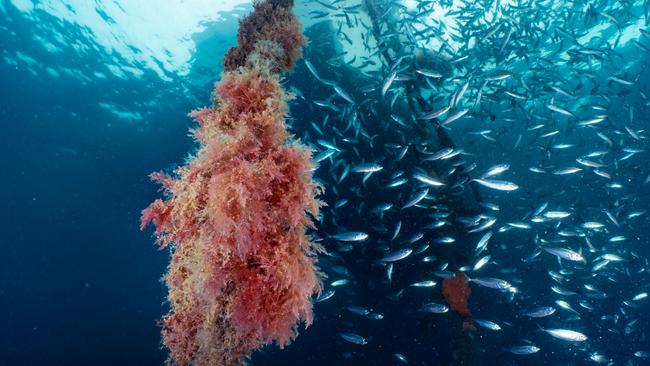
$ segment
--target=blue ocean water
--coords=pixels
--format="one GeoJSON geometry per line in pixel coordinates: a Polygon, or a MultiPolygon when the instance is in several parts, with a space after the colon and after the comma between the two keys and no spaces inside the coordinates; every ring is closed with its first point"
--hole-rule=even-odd
{"type": "MultiPolygon", "coordinates": [[[[487,11],[475,16],[489,18],[493,27],[478,25],[473,30],[455,29],[449,19],[462,17],[439,3],[446,10],[425,11],[433,2],[393,1],[392,13],[403,13],[403,19],[445,19],[428,27],[436,34],[454,33],[471,43],[441,36],[459,56],[452,58],[437,42],[419,45],[446,57],[424,54],[425,61],[415,69],[445,73],[444,82],[406,71],[407,62],[383,66],[376,52],[396,38],[384,29],[383,46],[365,37],[371,27],[359,1],[300,2],[295,5],[310,41],[304,53],[321,80],[301,61],[282,83],[297,96],[291,103],[291,131],[318,154],[328,150],[323,140],[343,150],[320,162],[315,178],[325,186],[323,217],[313,235],[321,238],[329,254],[320,259],[326,290],[336,290],[333,298],[315,303],[315,322],[283,351],[271,346],[253,354],[252,365],[436,365],[459,364],[458,354],[465,354],[469,365],[640,365],[650,362],[648,299],[648,200],[648,47],[647,2],[558,2],[554,12],[566,11],[566,20],[544,18],[549,2],[511,3],[512,8],[539,6],[538,19],[497,22],[487,11]],[[403,207],[423,187],[412,175],[445,139],[407,105],[410,81],[428,90],[421,95],[429,112],[444,107],[452,95],[461,100],[452,111],[472,110],[444,129],[462,162],[436,162],[436,174],[455,193],[443,194],[431,186],[428,198],[416,207],[403,207]],[[502,330],[494,331],[479,327],[472,342],[464,341],[458,330],[462,320],[456,313],[424,314],[417,309],[428,302],[443,303],[439,271],[464,268],[471,277],[506,279],[517,291],[500,291],[471,284],[470,308],[475,318],[497,322],[502,330]],[[483,234],[469,234],[470,226],[440,231],[424,229],[429,223],[453,217],[456,222],[497,218],[487,252],[475,254],[475,245],[483,234]],[[474,179],[496,164],[509,164],[509,170],[494,179],[516,182],[518,189],[508,193],[463,180],[458,172],[475,163],[474,179]],[[395,263],[390,281],[381,257],[397,248],[419,248],[428,243],[426,251],[395,263]],[[552,337],[538,327],[580,330],[589,340],[578,343],[552,337]],[[366,231],[371,238],[365,243],[338,243],[327,236],[347,231],[366,231]],[[542,250],[551,247],[569,248],[586,258],[573,263],[542,250]],[[526,24],[538,24],[549,37],[538,44],[517,43],[536,28],[526,24]],[[556,313],[540,320],[521,315],[526,309],[553,305],[556,313]],[[352,170],[361,163],[377,163],[384,169],[366,178],[352,170]],[[533,344],[541,350],[531,355],[512,355],[505,348],[533,344]],[[382,96],[391,68],[405,71],[382,96]],[[363,335],[366,346],[344,341],[341,332],[363,335]],[[352,305],[383,316],[376,320],[349,311],[352,305]],[[394,189],[386,187],[402,172],[409,182],[394,189]],[[566,220],[544,219],[551,210],[570,213],[566,220]],[[436,280],[436,287],[419,289],[409,285],[424,280],[436,280]],[[492,256],[484,269],[471,271],[478,258],[492,256]],[[394,205],[381,216],[372,209],[387,203],[394,205]],[[550,290],[557,285],[576,294],[564,296],[550,290]],[[340,89],[353,95],[353,108],[341,97],[340,89]],[[600,167],[581,165],[575,158],[604,165],[600,167]],[[558,172],[573,166],[582,170],[567,175],[558,172]],[[435,241],[443,237],[455,237],[454,245],[435,241]],[[333,280],[348,279],[347,285],[331,287],[333,280]],[[483,81],[496,75],[507,75],[503,81],[483,81]],[[399,239],[389,240],[400,222],[399,239]],[[508,55],[517,55],[528,62],[513,62],[508,55]],[[585,122],[602,114],[604,122],[585,122]],[[436,256],[430,264],[421,260],[424,256],[436,256]],[[564,309],[557,301],[566,301],[572,310],[564,309]],[[590,221],[605,227],[588,229],[590,221]],[[488,67],[476,61],[489,58],[488,67]],[[484,92],[482,104],[473,102],[484,92]]],[[[0,3],[0,121],[0,155],[5,178],[0,193],[4,250],[0,262],[0,365],[157,365],[165,362],[157,320],[166,312],[164,284],[160,281],[170,256],[154,246],[150,230],[140,232],[140,211],[160,195],[147,174],[181,164],[196,147],[187,130],[194,125],[187,113],[210,103],[213,84],[220,76],[222,55],[235,44],[238,20],[252,9],[249,3],[214,1],[164,1],[156,10],[134,1],[49,1],[5,0],[0,3]]],[[[405,25],[417,21],[401,20],[402,27],[421,39],[427,34],[405,25]]],[[[403,55],[423,52],[405,46],[403,55]]]]}

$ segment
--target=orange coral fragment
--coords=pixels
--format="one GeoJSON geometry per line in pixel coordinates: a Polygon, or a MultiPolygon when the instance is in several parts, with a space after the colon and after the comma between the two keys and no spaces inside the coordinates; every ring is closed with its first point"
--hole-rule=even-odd
{"type": "Polygon", "coordinates": [[[447,278],[443,280],[442,287],[443,295],[452,310],[467,318],[471,318],[472,315],[468,307],[468,300],[471,294],[471,288],[469,287],[467,278],[463,272],[457,272],[454,278],[447,278]]]}
{"type": "Polygon", "coordinates": [[[272,0],[255,4],[255,12],[241,23],[236,59],[226,58],[227,70],[216,87],[214,107],[200,109],[192,113],[199,126],[193,133],[200,146],[197,154],[171,176],[160,173],[153,174],[152,178],[163,186],[166,200],[158,199],[142,212],[142,228],[153,222],[160,245],[172,247],[172,257],[165,279],[168,289],[169,313],[161,320],[163,343],[170,350],[169,365],[240,365],[258,348],[273,342],[282,347],[294,340],[300,323],[310,324],[313,318],[311,296],[321,290],[321,276],[316,267],[316,255],[321,249],[305,232],[312,224],[309,215],[318,216],[320,203],[316,198],[321,189],[312,179],[311,152],[289,136],[285,122],[287,96],[281,87],[277,73],[288,68],[300,55],[300,48],[305,40],[300,33],[300,25],[290,10],[292,0],[272,0]],[[261,26],[256,32],[252,26],[261,26]]]}

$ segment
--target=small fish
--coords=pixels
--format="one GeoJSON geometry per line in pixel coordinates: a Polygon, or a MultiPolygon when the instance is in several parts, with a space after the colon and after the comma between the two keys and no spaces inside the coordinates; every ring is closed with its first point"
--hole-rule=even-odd
{"type": "Polygon", "coordinates": [[[585,258],[580,254],[576,252],[569,249],[558,247],[544,247],[543,250],[560,258],[572,261],[577,261],[584,262],[585,258]]]}
{"type": "Polygon", "coordinates": [[[359,306],[347,306],[346,309],[352,313],[357,315],[361,315],[364,316],[369,314],[370,312],[367,308],[359,306]]]}
{"type": "Polygon", "coordinates": [[[603,355],[596,352],[595,352],[591,354],[590,355],[589,359],[597,363],[604,364],[610,362],[607,357],[603,355]]]}
{"type": "Polygon", "coordinates": [[[559,134],[560,132],[559,130],[555,130],[547,133],[543,134],[538,137],[543,138],[544,138],[553,136],[559,134]]]}
{"type": "Polygon", "coordinates": [[[552,286],[551,289],[554,292],[558,294],[563,296],[567,296],[576,295],[576,292],[569,290],[560,286],[552,286]]]}
{"type": "Polygon", "coordinates": [[[568,341],[577,342],[583,342],[587,340],[587,336],[582,333],[575,331],[567,329],[549,329],[539,328],[543,331],[547,333],[556,338],[568,341]]]}
{"type": "Polygon", "coordinates": [[[512,76],[512,74],[510,73],[503,73],[501,74],[495,74],[494,76],[486,77],[485,80],[490,81],[497,81],[504,80],[512,76]]]}
{"type": "Polygon", "coordinates": [[[455,242],[455,238],[449,236],[445,236],[435,239],[434,241],[439,244],[451,244],[455,242]]]}
{"type": "Polygon", "coordinates": [[[347,92],[337,85],[335,85],[334,88],[337,94],[351,104],[355,104],[355,102],[353,98],[347,92]]]}
{"type": "Polygon", "coordinates": [[[588,167],[599,168],[605,167],[605,165],[600,163],[595,162],[585,159],[581,158],[577,158],[576,161],[580,164],[588,167]]]}
{"type": "Polygon", "coordinates": [[[447,305],[434,303],[429,303],[424,305],[417,311],[421,312],[430,313],[440,314],[445,313],[449,311],[449,307],[447,305]]]}
{"type": "Polygon", "coordinates": [[[330,238],[341,241],[347,242],[351,242],[364,241],[368,239],[369,235],[363,232],[343,232],[345,233],[341,233],[334,235],[330,236],[330,238]]]}
{"type": "Polygon", "coordinates": [[[408,362],[407,358],[403,354],[397,353],[395,353],[394,356],[398,361],[402,363],[407,364],[408,362]]]}
{"type": "Polygon", "coordinates": [[[449,117],[440,123],[441,126],[444,126],[449,124],[461,118],[470,111],[468,110],[470,109],[464,109],[460,111],[449,117]]]}
{"type": "Polygon", "coordinates": [[[480,179],[483,179],[498,175],[506,171],[510,168],[510,164],[499,164],[493,166],[487,170],[484,174],[480,176],[480,179]]]}
{"type": "Polygon", "coordinates": [[[484,320],[473,318],[472,320],[478,324],[479,326],[492,330],[496,331],[501,330],[501,327],[497,324],[493,322],[488,320],[484,320]]]}
{"type": "Polygon", "coordinates": [[[555,170],[553,172],[554,175],[568,175],[576,173],[582,171],[582,168],[574,167],[566,167],[568,168],[563,168],[555,170]]]}
{"type": "Polygon", "coordinates": [[[333,281],[330,285],[330,286],[335,287],[343,286],[349,283],[349,280],[347,279],[338,279],[340,280],[333,281]]]}
{"type": "Polygon", "coordinates": [[[414,255],[420,254],[426,251],[430,246],[429,244],[424,244],[414,250],[413,253],[414,255]]]}
{"type": "Polygon", "coordinates": [[[605,227],[605,225],[599,222],[586,222],[580,225],[582,227],[586,229],[600,229],[604,227],[605,227]]]}
{"type": "Polygon", "coordinates": [[[316,141],[318,144],[328,149],[334,150],[335,151],[340,152],[341,150],[335,146],[335,144],[325,140],[320,139],[316,141]]]}
{"type": "Polygon", "coordinates": [[[552,111],[557,112],[564,115],[571,117],[575,117],[575,115],[571,112],[563,108],[555,106],[555,105],[550,104],[546,107],[552,111]]]}
{"type": "Polygon", "coordinates": [[[351,170],[352,172],[357,173],[372,173],[381,171],[384,168],[380,165],[375,163],[364,163],[354,166],[351,170]]]}
{"type": "Polygon", "coordinates": [[[404,248],[399,250],[398,250],[387,255],[380,259],[381,262],[393,262],[401,260],[407,258],[413,251],[412,249],[408,248],[404,248]]]}
{"type": "Polygon", "coordinates": [[[517,93],[515,92],[506,90],[505,93],[506,94],[516,99],[525,100],[527,99],[527,96],[524,94],[517,93]]]}
{"type": "Polygon", "coordinates": [[[473,179],[471,180],[482,185],[489,188],[502,191],[513,191],[519,188],[516,184],[511,182],[499,180],[483,179],[473,179]]]}
{"type": "Polygon", "coordinates": [[[544,217],[551,219],[563,219],[571,215],[571,213],[570,212],[562,211],[548,211],[544,213],[544,217]]]}
{"type": "Polygon", "coordinates": [[[636,357],[643,358],[650,358],[650,351],[637,351],[632,354],[636,357]]]}
{"type": "Polygon", "coordinates": [[[317,302],[322,302],[327,300],[334,296],[335,292],[332,288],[321,293],[315,300],[317,302]]]}
{"type": "Polygon", "coordinates": [[[443,75],[437,72],[431,70],[423,69],[419,69],[419,68],[415,70],[415,72],[424,76],[432,78],[441,78],[443,75]]]}
{"type": "Polygon", "coordinates": [[[449,105],[441,109],[431,112],[420,117],[417,118],[420,120],[429,120],[434,119],[446,113],[450,110],[451,106],[452,105],[449,105]]]}
{"type": "Polygon", "coordinates": [[[392,241],[396,239],[400,233],[402,224],[402,222],[400,219],[396,224],[392,235],[391,240],[392,241]]]}
{"type": "Polygon", "coordinates": [[[399,178],[392,181],[387,185],[384,187],[389,188],[394,188],[402,185],[408,182],[408,179],[404,178],[399,178]]]}
{"type": "Polygon", "coordinates": [[[589,126],[600,123],[606,120],[606,117],[596,117],[594,118],[579,121],[577,124],[580,126],[589,126]]]}
{"type": "Polygon", "coordinates": [[[553,307],[547,306],[543,306],[545,307],[539,307],[527,310],[526,312],[522,313],[522,315],[534,318],[539,318],[549,316],[555,313],[556,309],[553,307]]]}
{"type": "Polygon", "coordinates": [[[433,222],[424,226],[423,228],[426,229],[435,229],[440,228],[444,226],[449,224],[449,221],[445,220],[439,220],[434,222],[433,222]]]}
{"type": "Polygon", "coordinates": [[[579,315],[579,313],[567,302],[563,300],[556,300],[555,303],[561,308],[577,315],[579,315]]]}
{"type": "Polygon", "coordinates": [[[417,173],[413,175],[413,178],[425,184],[433,186],[442,186],[446,185],[442,182],[434,178],[422,173],[417,173]]]}
{"type": "Polygon", "coordinates": [[[552,86],[549,87],[558,93],[563,95],[569,98],[575,98],[575,96],[562,87],[550,85],[552,86]]]}
{"type": "Polygon", "coordinates": [[[531,225],[528,224],[523,222],[511,222],[507,223],[507,225],[513,228],[521,229],[526,230],[531,229],[531,225]]]}
{"type": "Polygon", "coordinates": [[[472,271],[476,271],[480,269],[488,263],[491,257],[490,255],[486,255],[478,260],[474,265],[472,269],[472,271]]]}
{"type": "Polygon", "coordinates": [[[468,233],[475,233],[480,232],[489,228],[495,224],[497,220],[493,217],[489,217],[487,220],[477,227],[468,231],[468,233]]]}
{"type": "Polygon", "coordinates": [[[388,264],[386,267],[386,277],[389,283],[393,282],[392,281],[392,275],[394,267],[393,263],[388,263],[388,264]]]}
{"type": "Polygon", "coordinates": [[[417,282],[410,285],[411,287],[426,288],[434,287],[436,286],[436,282],[431,280],[424,280],[426,281],[417,282]]]}
{"type": "Polygon", "coordinates": [[[433,161],[442,159],[450,155],[454,152],[454,149],[450,148],[443,148],[432,155],[422,160],[425,161],[433,161]]]}
{"type": "Polygon", "coordinates": [[[467,280],[469,281],[478,284],[478,285],[490,288],[502,290],[504,289],[508,289],[512,286],[510,283],[504,280],[496,278],[473,278],[467,280]]]}
{"type": "Polygon", "coordinates": [[[403,209],[409,208],[418,204],[421,200],[425,198],[429,192],[429,191],[428,187],[417,192],[416,193],[402,208],[403,209]]]}
{"type": "Polygon", "coordinates": [[[320,153],[313,158],[316,163],[320,162],[328,158],[334,154],[335,152],[336,154],[336,150],[332,149],[328,149],[320,153]]]}
{"type": "Polygon", "coordinates": [[[358,334],[352,333],[343,332],[338,334],[345,340],[351,343],[359,345],[365,345],[368,343],[366,339],[358,334]]]}
{"type": "Polygon", "coordinates": [[[532,345],[525,345],[523,346],[515,346],[508,348],[504,349],[507,351],[514,354],[519,355],[528,355],[536,353],[541,349],[537,347],[532,345]]]}
{"type": "Polygon", "coordinates": [[[492,230],[483,235],[477,244],[475,251],[477,255],[478,254],[485,250],[493,234],[492,230]]]}
{"type": "Polygon", "coordinates": [[[392,72],[391,73],[385,81],[382,87],[381,93],[382,97],[386,97],[385,96],[390,87],[394,81],[397,75],[397,70],[396,70],[392,72]]]}
{"type": "Polygon", "coordinates": [[[634,84],[635,83],[630,81],[614,76],[609,77],[609,79],[615,82],[623,85],[630,86],[634,84]]]}
{"type": "Polygon", "coordinates": [[[321,80],[321,79],[312,63],[310,61],[306,60],[305,59],[305,63],[308,69],[317,80],[321,80]]]}

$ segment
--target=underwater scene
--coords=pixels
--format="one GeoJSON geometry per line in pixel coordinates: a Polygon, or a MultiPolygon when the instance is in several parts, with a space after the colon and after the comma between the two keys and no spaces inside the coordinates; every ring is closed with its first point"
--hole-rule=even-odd
{"type": "Polygon", "coordinates": [[[0,365],[267,365],[650,365],[650,153],[647,148],[650,101],[650,0],[215,0],[0,0],[0,155],[3,167],[0,281],[0,365]]]}

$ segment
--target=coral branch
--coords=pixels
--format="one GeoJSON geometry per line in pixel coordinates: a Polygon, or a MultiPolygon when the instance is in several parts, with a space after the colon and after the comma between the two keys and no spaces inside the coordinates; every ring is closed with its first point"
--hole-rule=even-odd
{"type": "Polygon", "coordinates": [[[235,365],[244,363],[252,351],[273,342],[282,347],[294,340],[301,321],[308,325],[313,321],[311,296],[321,290],[321,276],[316,267],[316,255],[322,249],[311,241],[305,232],[312,224],[308,215],[318,216],[320,203],[316,198],[321,188],[312,181],[311,152],[288,135],[285,123],[287,96],[281,88],[278,73],[289,68],[300,56],[305,39],[302,35],[300,23],[291,12],[292,0],[272,0],[254,3],[255,11],[240,23],[239,46],[230,50],[224,61],[226,70],[216,87],[214,107],[201,109],[191,113],[200,126],[192,132],[201,146],[195,156],[171,175],[155,173],[151,178],[162,184],[166,200],[156,199],[142,214],[142,229],[153,222],[159,245],[172,247],[172,257],[165,280],[168,287],[169,313],[161,320],[163,343],[170,351],[169,365],[235,365]]]}

